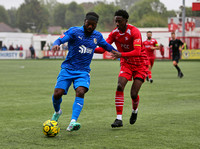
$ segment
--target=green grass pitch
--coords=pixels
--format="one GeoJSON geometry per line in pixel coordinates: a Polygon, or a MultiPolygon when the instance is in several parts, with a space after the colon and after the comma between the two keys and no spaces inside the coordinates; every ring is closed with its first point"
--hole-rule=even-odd
{"type": "Polygon", "coordinates": [[[185,76],[181,79],[178,78],[176,69],[172,66],[172,61],[155,61],[152,73],[154,81],[153,85],[145,81],[140,91],[140,100],[138,118],[137,122],[133,125],[128,124],[131,112],[131,105],[130,92],[131,82],[128,83],[125,89],[125,99],[123,115],[123,119],[124,127],[112,129],[110,125],[116,117],[114,99],[119,69],[119,61],[104,60],[93,60],[91,66],[91,83],[89,92],[85,96],[85,101],[83,109],[78,121],[82,124],[82,128],[76,132],[67,132],[66,129],[70,121],[73,101],[74,101],[75,93],[72,85],[69,91],[68,95],[63,97],[63,102],[61,106],[63,113],[59,120],[60,132],[57,137],[51,138],[45,137],[42,132],[42,126],[43,122],[51,118],[53,112],[53,108],[51,99],[56,81],[57,76],[60,70],[60,66],[63,60],[0,60],[0,67],[0,145],[2,149],[39,149],[52,148],[97,149],[121,149],[125,148],[130,149],[200,149],[200,61],[181,61],[180,66],[185,76]]]}

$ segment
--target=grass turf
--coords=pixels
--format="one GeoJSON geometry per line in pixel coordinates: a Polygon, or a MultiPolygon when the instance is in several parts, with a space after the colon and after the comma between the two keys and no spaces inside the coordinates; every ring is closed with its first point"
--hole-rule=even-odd
{"type": "Polygon", "coordinates": [[[73,101],[75,96],[73,87],[70,88],[68,95],[63,97],[63,102],[61,106],[63,113],[59,120],[61,130],[57,137],[51,138],[45,137],[42,132],[42,124],[45,120],[50,119],[53,113],[53,107],[51,102],[51,98],[59,71],[62,60],[0,60],[0,69],[0,127],[1,131],[0,136],[0,145],[2,149],[13,148],[38,148],[78,148],[85,149],[92,148],[105,149],[116,148],[159,149],[192,149],[200,148],[200,91],[200,77],[199,61],[181,61],[180,66],[185,76],[181,79],[177,78],[177,73],[171,61],[156,61],[153,68],[152,74],[154,81],[153,85],[145,81],[140,91],[140,102],[137,122],[133,125],[129,125],[129,119],[131,112],[131,107],[130,92],[131,82],[128,83],[125,89],[125,99],[123,117],[124,127],[112,129],[110,125],[116,117],[114,99],[119,69],[119,61],[93,61],[91,65],[91,83],[89,92],[85,96],[85,101],[83,109],[78,121],[82,124],[82,128],[76,132],[67,132],[66,129],[70,121],[73,101]]]}

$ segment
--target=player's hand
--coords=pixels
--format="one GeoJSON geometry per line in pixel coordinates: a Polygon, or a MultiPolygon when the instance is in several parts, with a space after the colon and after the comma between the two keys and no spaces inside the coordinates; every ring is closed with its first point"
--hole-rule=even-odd
{"type": "Polygon", "coordinates": [[[111,56],[116,59],[121,57],[121,53],[113,50],[112,49],[111,53],[112,51],[111,56]]]}
{"type": "Polygon", "coordinates": [[[154,47],[150,47],[151,50],[155,50],[155,48],[154,47]]]}
{"type": "Polygon", "coordinates": [[[56,51],[60,50],[60,46],[58,45],[54,45],[52,48],[52,50],[56,51]]]}

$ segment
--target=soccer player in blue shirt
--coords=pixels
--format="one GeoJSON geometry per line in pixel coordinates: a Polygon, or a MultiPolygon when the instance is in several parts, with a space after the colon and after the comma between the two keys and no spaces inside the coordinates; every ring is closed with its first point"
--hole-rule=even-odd
{"type": "Polygon", "coordinates": [[[73,86],[76,93],[75,101],[73,105],[71,121],[68,127],[67,126],[67,131],[79,130],[81,126],[80,123],[77,123],[77,120],[83,107],[84,101],[84,97],[85,93],[89,90],[90,80],[90,74],[89,76],[90,69],[90,65],[94,52],[95,48],[98,46],[105,48],[109,52],[115,53],[116,51],[112,46],[105,41],[101,33],[95,30],[99,17],[95,12],[90,12],[86,14],[86,15],[83,27],[72,27],[68,30],[60,37],[53,43],[53,50],[59,50],[61,44],[68,42],[68,48],[69,52],[65,60],[61,65],[61,70],[57,78],[57,81],[52,99],[55,112],[52,117],[52,120],[58,121],[58,119],[62,113],[62,110],[60,109],[60,105],[62,101],[62,95],[66,95],[71,84],[73,81],[73,86]]]}

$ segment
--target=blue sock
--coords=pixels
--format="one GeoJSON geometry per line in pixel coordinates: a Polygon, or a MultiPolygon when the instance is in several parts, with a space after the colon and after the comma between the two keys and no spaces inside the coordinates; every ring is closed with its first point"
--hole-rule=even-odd
{"type": "Polygon", "coordinates": [[[72,114],[71,121],[73,119],[77,120],[80,114],[83,107],[84,102],[84,98],[76,97],[73,105],[72,114]]]}
{"type": "Polygon", "coordinates": [[[54,96],[53,94],[52,99],[53,105],[56,113],[57,112],[60,110],[60,105],[62,101],[62,98],[58,99],[60,100],[56,100],[55,101],[54,96]]]}

